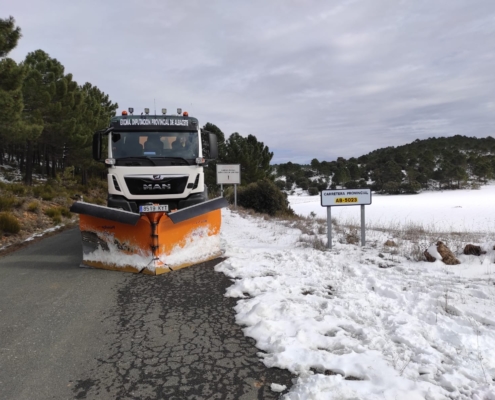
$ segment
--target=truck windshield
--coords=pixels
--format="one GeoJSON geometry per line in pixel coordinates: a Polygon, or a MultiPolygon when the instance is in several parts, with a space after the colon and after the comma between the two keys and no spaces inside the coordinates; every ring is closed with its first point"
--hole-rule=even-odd
{"type": "Polygon", "coordinates": [[[198,132],[192,132],[112,132],[112,155],[115,159],[131,157],[157,157],[161,158],[176,157],[186,159],[194,159],[199,156],[198,132]]]}

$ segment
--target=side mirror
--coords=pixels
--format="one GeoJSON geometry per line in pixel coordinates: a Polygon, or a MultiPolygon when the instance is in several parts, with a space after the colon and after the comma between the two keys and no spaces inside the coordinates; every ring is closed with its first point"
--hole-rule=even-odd
{"type": "Polygon", "coordinates": [[[217,137],[215,134],[211,133],[209,133],[209,156],[208,158],[213,160],[218,158],[218,148],[217,137]]]}
{"type": "Polygon", "coordinates": [[[92,146],[93,158],[94,160],[99,161],[101,160],[101,151],[102,153],[101,144],[101,132],[95,132],[93,136],[93,142],[92,146]]]}

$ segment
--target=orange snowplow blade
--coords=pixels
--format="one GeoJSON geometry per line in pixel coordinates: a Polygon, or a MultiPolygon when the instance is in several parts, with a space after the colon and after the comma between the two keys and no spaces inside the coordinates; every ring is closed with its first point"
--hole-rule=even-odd
{"type": "Polygon", "coordinates": [[[169,214],[162,212],[139,215],[109,208],[80,203],[72,209],[80,214],[80,226],[83,248],[83,266],[137,273],[156,275],[196,264],[216,258],[222,254],[220,246],[221,207],[225,206],[226,202],[209,202],[204,206],[195,206],[169,214]]]}

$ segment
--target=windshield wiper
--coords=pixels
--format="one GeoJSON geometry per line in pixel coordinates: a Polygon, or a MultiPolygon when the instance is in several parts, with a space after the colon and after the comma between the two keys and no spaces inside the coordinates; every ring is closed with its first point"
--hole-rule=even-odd
{"type": "MultiPolygon", "coordinates": [[[[152,165],[156,166],[156,164],[150,157],[142,156],[134,156],[130,157],[123,157],[118,159],[119,161],[123,161],[144,160],[148,160],[152,165]]],[[[136,165],[135,162],[133,162],[129,165],[136,165]]]]}
{"type": "MultiPolygon", "coordinates": [[[[161,157],[159,158],[174,160],[182,161],[186,163],[188,165],[190,165],[189,161],[186,159],[182,157],[161,157]]],[[[178,164],[172,163],[172,165],[176,165],[178,164]]]]}

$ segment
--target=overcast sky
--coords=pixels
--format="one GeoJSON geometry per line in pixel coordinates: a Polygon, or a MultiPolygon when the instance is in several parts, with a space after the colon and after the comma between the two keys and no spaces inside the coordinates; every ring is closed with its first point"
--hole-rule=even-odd
{"type": "Polygon", "coordinates": [[[419,138],[459,135],[482,137],[495,136],[495,0],[335,0],[253,0],[249,1],[87,0],[76,2],[64,0],[0,0],[3,19],[12,14],[24,35],[10,57],[21,62],[28,52],[41,49],[61,62],[79,84],[89,82],[98,87],[124,110],[131,106],[140,111],[145,107],[172,110],[181,107],[203,123],[214,122],[227,136],[234,132],[254,135],[274,152],[273,162],[309,163],[312,158],[330,161],[340,157],[356,157],[382,147],[403,145],[419,138]]]}

